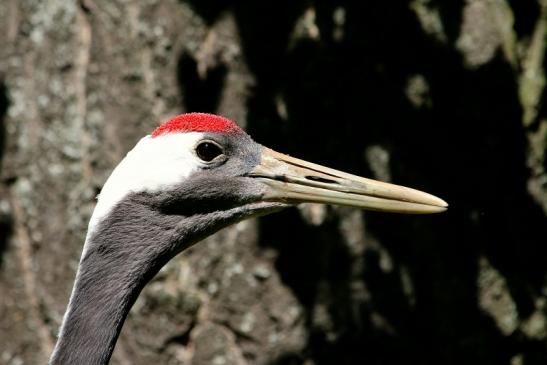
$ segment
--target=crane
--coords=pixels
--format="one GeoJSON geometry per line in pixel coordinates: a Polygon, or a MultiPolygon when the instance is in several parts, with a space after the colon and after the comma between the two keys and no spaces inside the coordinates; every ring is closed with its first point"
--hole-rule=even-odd
{"type": "Polygon", "coordinates": [[[447,209],[447,203],[432,195],[413,189],[356,176],[282,154],[258,144],[235,123],[223,117],[204,113],[189,113],[174,117],[140,140],[112,172],[100,193],[90,221],[73,288],[50,364],[100,365],[108,363],[126,316],[146,283],[175,255],[222,228],[247,218],[266,215],[303,202],[326,203],[382,211],[405,213],[437,213],[447,209]]]}

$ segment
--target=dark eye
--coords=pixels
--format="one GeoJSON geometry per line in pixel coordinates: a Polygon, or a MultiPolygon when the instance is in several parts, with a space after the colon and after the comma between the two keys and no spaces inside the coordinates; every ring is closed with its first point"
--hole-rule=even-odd
{"type": "Polygon", "coordinates": [[[196,153],[200,159],[206,162],[209,162],[213,160],[217,157],[223,154],[221,147],[214,143],[209,141],[205,141],[200,143],[196,146],[196,153]]]}

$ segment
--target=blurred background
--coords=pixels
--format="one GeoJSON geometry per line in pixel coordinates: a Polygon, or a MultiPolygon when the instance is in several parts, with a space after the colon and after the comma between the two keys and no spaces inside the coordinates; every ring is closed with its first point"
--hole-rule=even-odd
{"type": "Polygon", "coordinates": [[[346,171],[428,191],[450,202],[450,210],[436,216],[402,216],[309,204],[228,228],[177,257],[147,286],[129,315],[111,363],[124,364],[480,364],[534,365],[547,363],[547,121],[545,79],[547,28],[547,0],[413,0],[409,1],[309,0],[246,1],[242,0],[1,0],[0,11],[0,365],[46,364],[66,306],[95,197],[113,168],[137,140],[170,116],[189,111],[214,112],[234,119],[260,143],[289,154],[346,171]]]}

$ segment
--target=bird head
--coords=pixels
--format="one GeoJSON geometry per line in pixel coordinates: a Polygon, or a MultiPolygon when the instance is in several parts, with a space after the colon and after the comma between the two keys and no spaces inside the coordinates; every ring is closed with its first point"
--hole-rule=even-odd
{"type": "MultiPolygon", "coordinates": [[[[235,122],[219,116],[201,113],[190,113],[177,116],[162,124],[152,134],[141,139],[116,168],[104,186],[98,198],[98,203],[90,223],[89,235],[102,227],[123,221],[115,216],[121,214],[127,222],[131,211],[139,207],[141,214],[136,223],[144,226],[163,225],[153,220],[161,217],[173,227],[161,227],[166,230],[179,228],[180,233],[171,235],[190,244],[212,232],[241,219],[266,214],[296,204],[306,202],[334,204],[380,211],[421,214],[442,212],[448,207],[444,201],[432,195],[416,190],[353,175],[276,152],[255,142],[235,122]]],[[[138,228],[134,224],[128,233],[138,228]]]]}

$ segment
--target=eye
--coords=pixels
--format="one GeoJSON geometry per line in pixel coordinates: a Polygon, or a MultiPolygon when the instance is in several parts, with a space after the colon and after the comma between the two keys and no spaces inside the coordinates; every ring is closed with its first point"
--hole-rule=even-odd
{"type": "Polygon", "coordinates": [[[213,160],[217,157],[223,154],[222,148],[217,144],[210,141],[203,141],[198,144],[195,149],[197,155],[202,161],[209,162],[213,160]]]}

